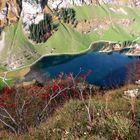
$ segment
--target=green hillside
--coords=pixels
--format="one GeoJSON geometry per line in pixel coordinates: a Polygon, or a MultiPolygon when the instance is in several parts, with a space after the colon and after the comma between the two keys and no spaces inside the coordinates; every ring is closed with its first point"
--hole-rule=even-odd
{"type": "MultiPolygon", "coordinates": [[[[105,5],[101,6],[89,6],[75,7],[77,20],[90,20],[90,19],[106,17],[114,19],[118,19],[123,18],[121,19],[130,18],[135,18],[135,22],[130,26],[130,28],[124,26],[120,26],[114,23],[106,30],[98,29],[102,32],[101,36],[98,32],[94,31],[87,34],[83,34],[75,30],[71,25],[65,24],[61,22],[59,24],[58,31],[53,34],[46,43],[36,44],[30,41],[26,36],[22,28],[21,21],[21,20],[17,23],[9,26],[5,28],[6,36],[5,43],[5,47],[1,53],[0,52],[1,65],[4,66],[6,61],[12,60],[13,55],[15,60],[12,61],[20,61],[20,69],[27,67],[25,66],[29,67],[39,59],[43,56],[48,55],[69,54],[74,54],[83,52],[89,49],[90,44],[95,42],[96,41],[101,41],[101,40],[117,42],[130,41],[137,39],[137,42],[140,42],[139,38],[139,29],[138,31],[140,20],[140,16],[138,15],[139,11],[138,9],[133,9],[126,7],[122,7],[127,13],[127,15],[123,14],[119,14],[111,12],[110,8],[118,8],[117,6],[105,5]],[[51,52],[53,48],[55,48],[53,52],[51,54],[51,52]]],[[[7,69],[8,73],[8,76],[11,75],[10,78],[16,77],[16,73],[17,69],[13,70],[11,70],[7,69]]],[[[0,75],[3,76],[4,69],[0,69],[0,75]]]]}

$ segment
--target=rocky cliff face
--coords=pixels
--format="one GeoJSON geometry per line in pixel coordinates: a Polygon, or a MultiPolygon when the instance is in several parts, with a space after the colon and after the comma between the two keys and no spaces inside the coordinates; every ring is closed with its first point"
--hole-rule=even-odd
{"type": "Polygon", "coordinates": [[[0,0],[0,27],[2,27],[2,26],[16,22],[20,17],[22,15],[24,19],[24,15],[26,15],[26,19],[27,15],[28,14],[32,13],[32,16],[39,12],[41,8],[43,9],[46,4],[47,4],[48,0],[0,0]],[[24,14],[21,14],[22,13],[24,14]]]}
{"type": "Polygon", "coordinates": [[[93,4],[98,5],[110,3],[115,4],[121,5],[125,5],[134,6],[134,5],[136,6],[140,5],[140,4],[139,0],[48,0],[48,4],[50,8],[51,7],[53,9],[58,9],[64,7],[70,7],[74,5],[78,6],[82,6],[84,4],[90,5],[93,4]]]}
{"type": "Polygon", "coordinates": [[[72,7],[74,5],[78,6],[82,6],[84,4],[90,5],[91,4],[97,4],[99,5],[105,3],[126,4],[129,5],[136,5],[134,6],[140,5],[140,4],[139,0],[0,0],[0,27],[4,26],[4,25],[12,23],[17,21],[22,13],[20,12],[24,10],[25,13],[28,13],[25,11],[34,11],[36,6],[41,5],[39,6],[43,9],[44,8],[46,4],[52,9],[58,9],[64,7],[72,7]],[[23,3],[25,4],[32,5],[30,9],[29,9],[24,6],[24,8],[22,7],[23,3]]]}
{"type": "Polygon", "coordinates": [[[58,9],[64,7],[70,7],[74,5],[80,6],[84,4],[89,4],[87,5],[94,3],[95,3],[99,0],[48,0],[48,4],[50,8],[54,9],[58,9]]]}
{"type": "Polygon", "coordinates": [[[8,23],[12,23],[17,21],[19,19],[20,15],[22,9],[21,0],[2,0],[0,3],[0,26],[3,26],[8,23]]]}

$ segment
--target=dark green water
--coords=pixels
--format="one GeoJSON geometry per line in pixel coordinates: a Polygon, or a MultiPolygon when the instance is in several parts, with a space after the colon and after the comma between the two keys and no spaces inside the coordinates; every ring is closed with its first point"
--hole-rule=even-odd
{"type": "Polygon", "coordinates": [[[46,79],[46,77],[52,79],[56,77],[57,77],[60,72],[64,72],[66,74],[72,73],[75,75],[81,70],[81,75],[88,73],[89,70],[93,70],[90,74],[86,79],[90,84],[95,84],[95,85],[111,87],[111,86],[123,84],[126,78],[127,69],[126,66],[130,63],[137,61],[137,58],[133,57],[128,57],[122,54],[116,53],[109,54],[99,53],[92,51],[85,54],[74,56],[67,55],[57,56],[52,56],[46,57],[41,60],[35,65],[31,68],[31,70],[28,75],[27,73],[26,80],[36,79],[40,81],[46,79]]]}

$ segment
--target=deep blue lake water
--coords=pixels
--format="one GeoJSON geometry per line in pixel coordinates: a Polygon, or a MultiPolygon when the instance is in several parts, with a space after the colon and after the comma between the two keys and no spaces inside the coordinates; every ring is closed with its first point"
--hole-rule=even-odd
{"type": "Polygon", "coordinates": [[[34,79],[41,80],[46,78],[47,77],[51,79],[57,77],[60,72],[64,72],[66,74],[72,73],[75,75],[79,72],[81,67],[82,73],[81,71],[81,75],[87,73],[91,68],[93,72],[88,76],[86,80],[91,84],[94,84],[100,86],[110,86],[123,84],[126,78],[127,73],[127,69],[126,66],[130,63],[134,62],[138,59],[134,57],[128,57],[122,54],[116,53],[108,54],[93,52],[92,51],[85,54],[74,56],[68,55],[56,56],[52,56],[46,57],[41,60],[31,68],[31,70],[28,75],[27,73],[26,79],[34,79]]]}

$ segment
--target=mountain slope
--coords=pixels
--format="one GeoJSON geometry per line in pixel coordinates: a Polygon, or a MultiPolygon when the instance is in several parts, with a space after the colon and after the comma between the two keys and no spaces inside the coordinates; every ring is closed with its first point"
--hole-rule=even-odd
{"type": "MultiPolygon", "coordinates": [[[[3,72],[7,70],[9,77],[16,77],[16,71],[25,67],[29,67],[37,61],[44,56],[49,55],[55,55],[69,53],[67,54],[73,53],[71,54],[80,53],[86,51],[93,42],[97,41],[101,41],[101,40],[118,42],[129,41],[137,39],[138,43],[140,40],[136,38],[138,38],[139,34],[138,26],[140,22],[140,18],[138,14],[139,10],[135,8],[130,8],[123,6],[119,7],[115,5],[90,6],[85,5],[81,7],[74,7],[76,13],[76,17],[78,22],[84,22],[85,20],[88,22],[93,19],[95,19],[96,25],[101,25],[98,23],[98,19],[108,19],[110,23],[106,29],[102,28],[98,28],[101,26],[93,27],[92,28],[97,30],[92,30],[88,33],[84,33],[77,31],[77,29],[72,27],[71,25],[65,24],[61,21],[59,24],[58,31],[53,34],[48,40],[48,41],[44,43],[36,44],[27,37],[26,33],[23,29],[22,22],[22,17],[18,18],[21,19],[16,23],[12,24],[8,26],[4,29],[5,33],[5,44],[4,49],[1,50],[0,55],[0,67],[1,65],[0,71],[0,75],[3,75],[3,72]],[[135,22],[128,26],[119,25],[115,21],[128,20],[132,19],[135,18],[135,22]],[[112,9],[116,9],[116,12],[113,12],[112,9]]],[[[101,22],[104,23],[104,21],[101,22]]]]}

